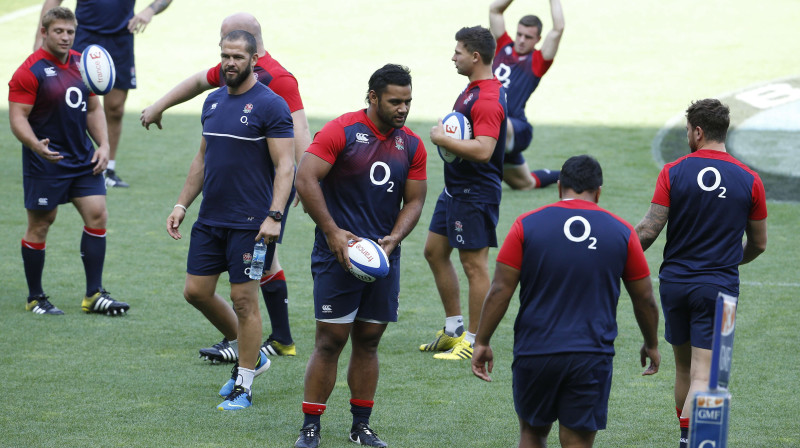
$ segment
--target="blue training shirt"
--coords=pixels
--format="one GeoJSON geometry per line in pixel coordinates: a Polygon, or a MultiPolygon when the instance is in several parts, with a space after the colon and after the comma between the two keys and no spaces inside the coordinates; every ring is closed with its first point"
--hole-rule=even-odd
{"type": "Polygon", "coordinates": [[[208,96],[203,106],[201,119],[206,146],[203,191],[203,197],[197,221],[212,226],[240,229],[258,229],[267,216],[272,200],[275,168],[269,153],[267,138],[293,138],[293,121],[286,102],[266,86],[257,82],[251,89],[241,95],[230,95],[225,87],[218,88],[208,96]]]}
{"type": "Polygon", "coordinates": [[[514,327],[515,334],[514,357],[568,353],[581,353],[614,354],[614,341],[617,335],[616,311],[620,290],[620,280],[633,281],[649,276],[649,270],[638,236],[630,224],[592,202],[572,198],[545,206],[522,215],[515,221],[498,254],[497,261],[520,271],[520,308],[514,327]]]}

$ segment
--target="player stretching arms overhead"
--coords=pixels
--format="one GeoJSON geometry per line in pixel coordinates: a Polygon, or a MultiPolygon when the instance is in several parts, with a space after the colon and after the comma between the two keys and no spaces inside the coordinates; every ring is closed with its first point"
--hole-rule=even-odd
{"type": "Polygon", "coordinates": [[[506,150],[503,173],[503,180],[513,189],[525,190],[544,187],[553,183],[558,179],[558,171],[545,169],[530,171],[527,163],[521,153],[530,146],[533,136],[533,126],[526,120],[525,107],[529,98],[538,86],[541,79],[553,63],[565,26],[562,8],[559,0],[550,0],[553,29],[549,31],[539,51],[534,47],[541,39],[543,24],[536,15],[527,15],[521,18],[517,27],[515,40],[511,38],[507,32],[503,13],[514,0],[495,0],[490,6],[489,18],[492,35],[497,41],[496,53],[492,66],[494,74],[502,83],[507,92],[509,116],[507,129],[506,150]]]}

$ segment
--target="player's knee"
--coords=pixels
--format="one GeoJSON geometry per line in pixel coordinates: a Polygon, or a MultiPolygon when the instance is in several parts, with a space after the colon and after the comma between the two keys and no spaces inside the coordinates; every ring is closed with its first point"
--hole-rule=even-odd
{"type": "Polygon", "coordinates": [[[315,343],[315,350],[319,356],[328,359],[337,359],[342,350],[347,342],[347,338],[327,332],[325,333],[318,333],[315,343]]]}
{"type": "Polygon", "coordinates": [[[232,295],[233,310],[240,319],[249,317],[255,315],[255,313],[259,312],[257,300],[253,300],[253,298],[247,295],[232,295]]]}

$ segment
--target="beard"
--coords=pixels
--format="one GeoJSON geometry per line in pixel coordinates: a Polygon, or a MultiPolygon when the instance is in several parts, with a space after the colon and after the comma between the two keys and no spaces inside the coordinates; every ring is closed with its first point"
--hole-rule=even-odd
{"type": "Polygon", "coordinates": [[[229,78],[227,73],[225,73],[225,81],[227,86],[234,88],[236,88],[243,84],[243,83],[252,73],[252,67],[248,65],[246,69],[233,77],[233,79],[229,78]]]}
{"type": "Polygon", "coordinates": [[[392,114],[392,112],[383,109],[379,106],[377,109],[377,114],[381,121],[387,125],[393,128],[397,129],[401,129],[405,124],[406,120],[404,116],[402,123],[397,123],[394,119],[396,116],[392,114]]]}

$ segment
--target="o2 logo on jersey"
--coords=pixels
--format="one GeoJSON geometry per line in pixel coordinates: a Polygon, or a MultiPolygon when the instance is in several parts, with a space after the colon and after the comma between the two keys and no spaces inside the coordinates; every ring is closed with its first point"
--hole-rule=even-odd
{"type": "Polygon", "coordinates": [[[497,78],[503,85],[504,88],[508,88],[510,81],[511,68],[504,63],[500,63],[496,69],[495,68],[494,74],[497,78]]]}
{"type": "Polygon", "coordinates": [[[588,220],[580,216],[573,216],[564,223],[563,231],[567,239],[573,242],[580,243],[587,240],[591,241],[587,247],[591,250],[596,250],[597,237],[590,237],[591,231],[591,226],[588,220]],[[576,236],[572,233],[572,224],[579,221],[583,226],[584,230],[583,234],[576,236]]]}
{"type": "Polygon", "coordinates": [[[79,88],[75,87],[70,87],[66,90],[65,97],[65,101],[68,106],[72,108],[80,108],[82,112],[86,112],[86,103],[83,99],[83,93],[79,88]]]}
{"type": "Polygon", "coordinates": [[[697,178],[697,182],[699,186],[702,190],[710,192],[719,189],[720,191],[718,197],[721,198],[726,198],[725,194],[727,190],[724,186],[720,186],[722,178],[720,172],[716,168],[712,167],[706,167],[699,172],[697,178]],[[714,182],[710,186],[706,184],[704,178],[706,173],[711,172],[714,177],[714,182]]]}
{"type": "Polygon", "coordinates": [[[389,165],[384,162],[378,161],[371,166],[370,171],[370,178],[371,182],[375,185],[380,186],[384,185],[388,183],[389,185],[386,192],[394,192],[394,181],[389,180],[391,173],[389,165]],[[376,179],[376,168],[381,168],[383,175],[382,179],[376,179]]]}

